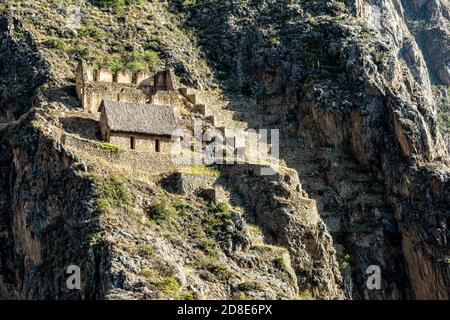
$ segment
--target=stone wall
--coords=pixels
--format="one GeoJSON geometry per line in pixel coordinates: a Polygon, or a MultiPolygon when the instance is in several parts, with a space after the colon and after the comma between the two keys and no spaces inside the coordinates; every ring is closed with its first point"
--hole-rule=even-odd
{"type": "Polygon", "coordinates": [[[198,174],[193,174],[177,172],[160,181],[163,187],[170,192],[175,193],[182,195],[188,195],[197,193],[201,190],[213,188],[218,178],[214,176],[198,174]]]}
{"type": "Polygon", "coordinates": [[[151,96],[149,102],[154,105],[166,105],[171,106],[180,110],[184,107],[183,101],[181,97],[177,92],[171,91],[159,91],[157,92],[151,96]]]}
{"type": "Polygon", "coordinates": [[[85,84],[83,92],[83,106],[85,111],[94,113],[98,112],[100,105],[103,100],[127,102],[146,103],[148,98],[147,95],[140,90],[128,84],[124,84],[101,82],[93,82],[85,84]]]}
{"type": "Polygon", "coordinates": [[[168,101],[164,104],[171,103],[175,103],[175,106],[181,105],[180,98],[175,96],[174,91],[176,87],[173,71],[169,70],[160,71],[155,76],[147,70],[140,70],[134,73],[127,69],[122,69],[116,72],[104,67],[95,71],[83,61],[80,61],[75,73],[76,83],[76,91],[79,98],[85,111],[96,113],[102,100],[129,102],[145,103],[149,100],[151,95],[155,94],[159,90],[163,90],[167,94],[161,94],[155,98],[158,103],[168,101]]]}
{"type": "Polygon", "coordinates": [[[108,142],[121,148],[126,149],[130,149],[131,147],[131,137],[126,135],[117,135],[113,134],[109,136],[109,138],[108,142]]]}
{"type": "Polygon", "coordinates": [[[179,92],[184,96],[192,103],[195,105],[202,105],[209,106],[214,105],[218,103],[217,99],[218,99],[217,95],[212,93],[202,91],[190,88],[182,87],[184,88],[179,88],[179,92]]]}
{"type": "Polygon", "coordinates": [[[121,69],[123,70],[119,70],[116,75],[116,82],[118,83],[131,84],[133,80],[133,73],[127,69],[121,69]]]}
{"type": "Polygon", "coordinates": [[[102,108],[101,114],[99,122],[100,131],[102,136],[102,139],[105,141],[109,141],[109,132],[107,123],[106,119],[105,110],[106,109],[102,108]]]}
{"type": "Polygon", "coordinates": [[[63,133],[61,137],[61,141],[67,148],[75,150],[78,155],[91,158],[101,158],[114,165],[128,167],[140,171],[146,171],[155,174],[174,171],[178,168],[183,167],[180,165],[175,165],[171,158],[170,154],[164,153],[152,153],[138,150],[120,149],[116,152],[101,148],[101,144],[97,143],[65,133],[63,133]]]}
{"type": "Polygon", "coordinates": [[[172,69],[168,69],[156,73],[155,77],[154,78],[154,85],[158,90],[173,91],[177,91],[177,86],[175,77],[174,73],[172,69]]]}
{"type": "Polygon", "coordinates": [[[153,136],[134,134],[126,134],[110,133],[108,142],[115,145],[125,149],[131,149],[131,138],[134,138],[134,149],[136,150],[149,152],[156,153],[156,144],[159,143],[159,153],[170,154],[175,143],[169,138],[153,136]]]}

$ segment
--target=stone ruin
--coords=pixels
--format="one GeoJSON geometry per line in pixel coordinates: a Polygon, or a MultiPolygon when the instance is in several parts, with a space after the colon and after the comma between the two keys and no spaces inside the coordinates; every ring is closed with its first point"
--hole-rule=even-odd
{"type": "Polygon", "coordinates": [[[179,94],[174,75],[173,70],[169,69],[157,72],[152,74],[147,70],[140,70],[136,72],[132,72],[127,69],[122,69],[114,73],[108,68],[102,68],[95,70],[84,61],[80,60],[78,64],[75,75],[76,81],[76,92],[84,110],[88,112],[97,113],[103,100],[122,102],[140,103],[169,105],[175,107],[180,107],[179,94]]]}
{"type": "MultiPolygon", "coordinates": [[[[95,70],[84,61],[80,59],[75,74],[77,95],[85,112],[100,114],[100,126],[102,130],[103,140],[125,148],[145,150],[168,153],[170,137],[153,132],[140,132],[140,130],[148,130],[152,128],[143,128],[130,130],[126,129],[108,128],[108,118],[103,107],[105,103],[123,107],[122,112],[132,116],[128,111],[136,109],[145,110],[144,106],[148,106],[150,114],[156,113],[156,107],[166,106],[174,108],[178,115],[182,109],[201,116],[217,129],[217,134],[221,136],[227,150],[231,148],[238,159],[244,158],[249,143],[245,139],[249,137],[254,137],[251,144],[259,143],[260,139],[257,135],[234,130],[233,128],[217,127],[216,115],[210,115],[208,106],[211,102],[208,97],[197,90],[185,87],[178,87],[174,73],[171,69],[162,70],[152,74],[147,70],[140,70],[134,73],[127,69],[123,69],[113,72],[107,68],[102,68],[95,70]]],[[[123,119],[124,124],[131,125],[137,125],[142,119],[137,118],[123,119]]],[[[261,150],[265,154],[270,152],[270,143],[267,150],[261,150]]],[[[143,116],[143,111],[138,114],[143,116]]],[[[227,153],[227,157],[233,156],[227,153]]],[[[152,117],[147,114],[148,119],[152,117]]]]}

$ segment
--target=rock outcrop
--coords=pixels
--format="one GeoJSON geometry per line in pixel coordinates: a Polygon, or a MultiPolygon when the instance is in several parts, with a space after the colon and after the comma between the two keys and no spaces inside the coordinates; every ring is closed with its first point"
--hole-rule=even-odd
{"type": "Polygon", "coordinates": [[[2,154],[1,158],[2,178],[1,193],[2,197],[0,214],[1,258],[0,297],[10,299],[51,299],[78,298],[93,299],[102,297],[102,281],[106,260],[102,259],[109,253],[101,250],[94,252],[88,241],[98,228],[97,218],[94,212],[94,195],[91,183],[82,176],[82,172],[76,170],[74,157],[61,149],[57,142],[35,130],[31,124],[33,117],[29,115],[2,131],[1,136],[2,154]],[[66,284],[67,277],[66,272],[69,265],[79,265],[85,272],[83,279],[83,289],[78,292],[69,291],[66,284]]]}
{"type": "Polygon", "coordinates": [[[50,67],[48,62],[42,57],[38,48],[37,41],[32,33],[24,28],[21,22],[10,13],[6,13],[1,16],[0,21],[0,121],[2,122],[16,119],[30,108],[29,102],[33,97],[37,89],[50,79],[50,67]]]}
{"type": "MultiPolygon", "coordinates": [[[[251,128],[279,128],[281,132],[281,157],[292,170],[285,168],[275,177],[258,176],[256,167],[235,166],[214,168],[213,178],[195,179],[195,192],[175,192],[166,186],[173,172],[149,174],[95,158],[89,153],[67,148],[54,112],[71,113],[75,107],[41,99],[31,102],[38,88],[49,78],[49,63],[43,60],[33,35],[25,30],[19,20],[6,14],[1,20],[0,60],[12,63],[1,66],[0,88],[4,94],[23,82],[17,102],[1,96],[5,121],[10,121],[36,106],[19,120],[1,125],[0,256],[0,296],[8,298],[61,298],[151,299],[218,298],[291,299],[313,296],[319,299],[448,299],[450,295],[449,234],[450,178],[448,151],[437,120],[449,81],[448,2],[441,0],[406,1],[392,0],[305,1],[288,3],[275,0],[253,1],[233,1],[221,2],[199,1],[191,4],[171,1],[154,9],[154,19],[175,24],[163,32],[157,31],[161,56],[184,83],[201,89],[220,87],[227,107],[210,106],[216,118],[236,123],[237,119],[251,128]],[[72,263],[83,269],[83,288],[79,291],[67,291],[65,269],[72,263]],[[219,204],[196,193],[204,182],[209,191],[213,184],[229,193],[229,204],[219,204]],[[368,267],[374,265],[381,268],[382,289],[373,291],[366,286],[368,267]],[[174,42],[163,34],[188,29],[189,36],[174,42]],[[194,71],[184,62],[187,56],[203,67],[194,71]]],[[[156,47],[155,38],[135,40],[137,47],[156,47]]],[[[116,42],[99,40],[107,52],[115,52],[116,42]]],[[[114,39],[118,31],[109,25],[101,30],[114,39]]],[[[135,4],[148,10],[153,4],[135,4]]],[[[67,51],[54,53],[67,58],[67,51]]],[[[47,47],[46,57],[53,54],[47,47]]]]}
{"type": "Polygon", "coordinates": [[[357,298],[448,298],[448,244],[434,240],[432,234],[449,235],[445,219],[448,206],[445,196],[434,194],[433,189],[445,190],[448,155],[439,131],[436,116],[437,109],[431,87],[429,63],[410,28],[401,1],[351,1],[313,2],[306,4],[285,6],[271,1],[256,6],[233,3],[216,13],[214,5],[196,6],[186,13],[186,24],[195,29],[208,48],[210,58],[219,64],[218,69],[227,71],[236,84],[233,89],[252,96],[257,102],[254,110],[242,110],[235,104],[235,111],[253,127],[283,127],[282,155],[289,165],[298,169],[304,189],[318,202],[319,213],[333,232],[335,242],[350,259],[350,271],[344,279],[349,297],[357,298]],[[368,290],[365,284],[367,266],[380,265],[384,279],[382,290],[368,290]],[[203,27],[212,24],[220,26],[221,34],[212,33],[203,27]],[[433,176],[439,176],[434,187],[427,182],[433,176]],[[379,8],[378,21],[372,21],[379,8]],[[416,192],[404,192],[413,186],[416,192]],[[261,27],[271,25],[269,31],[261,27]],[[436,279],[428,283],[426,277],[436,279]]]}

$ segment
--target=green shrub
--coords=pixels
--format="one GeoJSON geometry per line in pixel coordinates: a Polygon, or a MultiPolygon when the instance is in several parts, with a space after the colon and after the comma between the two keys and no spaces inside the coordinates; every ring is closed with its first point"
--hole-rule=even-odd
{"type": "Polygon", "coordinates": [[[252,300],[252,298],[251,297],[246,295],[246,294],[242,292],[237,292],[239,293],[236,293],[231,296],[231,300],[252,300]]]}
{"type": "Polygon", "coordinates": [[[119,147],[115,145],[108,143],[98,143],[97,146],[101,149],[111,151],[113,153],[117,153],[119,151],[119,147]]]}
{"type": "Polygon", "coordinates": [[[232,272],[231,270],[226,264],[222,263],[218,263],[213,261],[208,261],[210,262],[206,262],[204,266],[206,270],[207,270],[212,274],[218,279],[225,282],[225,281],[229,280],[232,276],[232,272]]]}
{"type": "Polygon", "coordinates": [[[182,293],[178,295],[177,299],[180,300],[194,300],[194,297],[192,293],[190,292],[182,292],[182,293]]]}
{"type": "Polygon", "coordinates": [[[102,40],[106,38],[107,37],[107,33],[103,30],[95,26],[84,26],[80,28],[79,35],[82,36],[89,36],[97,40],[102,40]]]}
{"type": "Polygon", "coordinates": [[[144,0],[125,0],[125,4],[127,5],[138,4],[143,4],[144,0]]]}
{"type": "Polygon", "coordinates": [[[204,217],[203,221],[203,225],[204,229],[207,234],[212,235],[219,231],[228,225],[232,225],[233,223],[231,217],[231,210],[230,206],[226,203],[219,203],[211,202],[208,207],[208,214],[204,217]]]}
{"type": "Polygon", "coordinates": [[[150,219],[155,220],[153,221],[159,222],[167,219],[172,216],[176,216],[177,212],[176,208],[174,207],[169,199],[165,197],[163,197],[157,201],[154,205],[147,209],[147,213],[150,219]]]}
{"type": "Polygon", "coordinates": [[[163,279],[159,286],[163,293],[170,295],[173,295],[180,291],[181,289],[180,285],[178,281],[175,277],[171,276],[170,276],[163,279]]]}
{"type": "Polygon", "coordinates": [[[152,246],[143,244],[145,245],[140,245],[137,250],[137,254],[141,257],[146,258],[155,258],[156,255],[155,250],[152,246]]]}
{"type": "Polygon", "coordinates": [[[230,216],[231,208],[228,203],[218,203],[212,202],[209,206],[211,213],[214,213],[220,216],[227,217],[229,217],[230,216]]]}
{"type": "Polygon", "coordinates": [[[217,256],[218,252],[219,252],[219,248],[217,244],[214,240],[206,238],[202,243],[198,244],[198,247],[208,256],[213,257],[217,256]]]}
{"type": "Polygon", "coordinates": [[[96,5],[100,7],[106,8],[110,8],[116,10],[122,9],[124,8],[126,4],[126,0],[93,0],[92,2],[96,5]]]}
{"type": "Polygon", "coordinates": [[[153,72],[156,68],[156,67],[160,60],[157,53],[153,51],[146,51],[142,52],[136,52],[129,54],[124,55],[123,60],[126,67],[132,71],[137,71],[141,69],[148,69],[153,72]]]}
{"type": "Polygon", "coordinates": [[[52,36],[53,37],[49,37],[45,42],[45,44],[48,48],[53,49],[61,50],[66,51],[68,50],[68,46],[65,42],[65,41],[56,37],[52,36]]]}
{"type": "Polygon", "coordinates": [[[145,51],[143,52],[138,52],[117,54],[111,57],[105,59],[101,59],[94,64],[94,68],[97,69],[104,67],[110,68],[114,72],[125,67],[126,68],[133,72],[143,69],[147,69],[151,71],[155,70],[160,61],[159,57],[157,53],[153,51],[145,51]]]}
{"type": "Polygon", "coordinates": [[[180,1],[181,3],[181,7],[184,9],[189,9],[191,7],[195,6],[197,4],[197,0],[182,0],[180,1]]]}
{"type": "Polygon", "coordinates": [[[264,289],[263,285],[259,282],[242,282],[244,283],[240,283],[237,287],[238,290],[241,291],[247,292],[248,291],[261,291],[264,289]]]}
{"type": "Polygon", "coordinates": [[[95,233],[97,234],[93,234],[89,241],[89,243],[90,247],[96,247],[101,243],[102,239],[102,235],[99,233],[95,233]]]}
{"type": "Polygon", "coordinates": [[[119,57],[111,57],[107,59],[106,59],[101,62],[94,65],[94,69],[107,68],[111,69],[114,72],[119,70],[123,68],[124,67],[124,63],[123,63],[121,58],[119,57]]]}
{"type": "Polygon", "coordinates": [[[276,274],[278,277],[287,283],[291,285],[295,285],[295,280],[292,276],[289,271],[289,268],[285,261],[284,257],[280,257],[276,258],[272,261],[275,268],[277,269],[276,274]]]}
{"type": "Polygon", "coordinates": [[[126,64],[126,68],[133,72],[144,69],[148,68],[147,67],[146,63],[144,61],[140,61],[138,60],[136,61],[132,61],[126,64]]]}
{"type": "Polygon", "coordinates": [[[312,293],[309,289],[306,289],[298,295],[298,299],[301,300],[314,300],[314,297],[312,293]]]}
{"type": "Polygon", "coordinates": [[[346,6],[344,2],[338,1],[333,4],[334,9],[336,9],[338,11],[342,12],[346,11],[346,6]]]}
{"type": "Polygon", "coordinates": [[[97,211],[102,212],[107,212],[116,207],[126,208],[132,205],[132,200],[131,195],[128,188],[124,182],[118,178],[114,176],[109,176],[105,178],[101,177],[97,175],[92,175],[92,180],[94,184],[95,193],[96,197],[96,207],[97,211]]]}
{"type": "Polygon", "coordinates": [[[144,268],[140,273],[141,276],[145,277],[148,282],[154,284],[159,282],[159,281],[158,277],[156,273],[153,269],[149,268],[144,268]]]}

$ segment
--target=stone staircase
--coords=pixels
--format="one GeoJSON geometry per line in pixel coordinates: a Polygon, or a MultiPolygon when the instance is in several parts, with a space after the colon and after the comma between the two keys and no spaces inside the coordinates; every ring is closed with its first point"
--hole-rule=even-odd
{"type": "MultiPolygon", "coordinates": [[[[309,197],[316,200],[318,210],[331,232],[340,232],[344,229],[348,229],[353,221],[342,221],[342,211],[355,211],[381,209],[386,206],[383,183],[372,173],[365,172],[358,163],[349,157],[346,153],[335,148],[322,148],[315,146],[313,142],[304,137],[290,138],[280,140],[280,158],[286,162],[287,166],[297,170],[304,190],[308,193],[309,197]]],[[[204,117],[213,117],[215,126],[224,130],[224,128],[248,129],[248,123],[241,119],[251,119],[253,124],[260,124],[259,127],[263,127],[262,113],[258,113],[256,106],[249,103],[249,99],[242,99],[242,101],[233,101],[233,110],[229,110],[229,102],[217,95],[186,88],[181,88],[180,93],[195,106],[193,111],[204,117]]],[[[256,141],[261,141],[262,137],[259,133],[248,133],[255,136],[256,141]]]]}
{"type": "MultiPolygon", "coordinates": [[[[260,133],[249,130],[248,123],[240,119],[239,115],[245,111],[247,117],[250,113],[255,111],[249,105],[247,100],[240,101],[240,103],[234,104],[233,107],[237,105],[242,109],[236,110],[229,110],[228,107],[229,103],[219,95],[206,92],[202,92],[194,89],[184,87],[179,89],[180,94],[184,97],[187,103],[185,105],[189,106],[193,112],[201,116],[206,120],[210,121],[212,125],[222,131],[226,135],[226,131],[235,131],[240,132],[245,131],[246,138],[254,143],[257,143],[264,148],[264,138],[260,133]]],[[[265,142],[265,147],[269,152],[271,145],[265,142]]]]}

